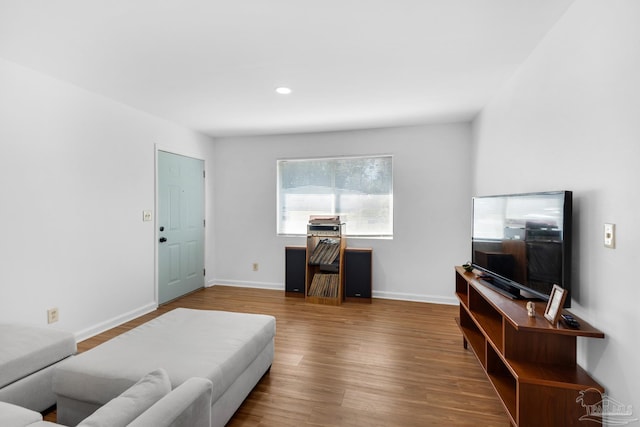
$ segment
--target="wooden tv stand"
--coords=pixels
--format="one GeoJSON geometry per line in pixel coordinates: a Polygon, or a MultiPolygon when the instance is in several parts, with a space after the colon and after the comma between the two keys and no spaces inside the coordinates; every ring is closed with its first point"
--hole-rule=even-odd
{"type": "Polygon", "coordinates": [[[544,317],[546,302],[536,301],[536,318],[527,317],[526,300],[511,300],[479,282],[473,273],[466,272],[460,267],[456,267],[456,295],[460,302],[458,323],[463,335],[464,348],[471,348],[503,404],[512,425],[517,426],[558,426],[593,425],[593,416],[586,420],[588,406],[601,401],[604,390],[576,361],[576,340],[578,336],[604,339],[604,334],[576,316],[574,316],[580,323],[580,329],[571,329],[560,323],[552,326],[544,317]]]}

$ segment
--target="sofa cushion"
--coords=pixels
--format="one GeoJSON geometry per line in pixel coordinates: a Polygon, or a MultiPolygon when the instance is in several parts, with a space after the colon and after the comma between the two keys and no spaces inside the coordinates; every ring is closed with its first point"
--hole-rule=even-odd
{"type": "Polygon", "coordinates": [[[42,420],[41,414],[31,410],[5,402],[0,402],[0,426],[5,427],[22,427],[42,420]]]}
{"type": "Polygon", "coordinates": [[[68,357],[76,352],[76,343],[73,333],[47,328],[13,324],[0,324],[0,388],[5,386],[68,357]]]}
{"type": "Polygon", "coordinates": [[[162,369],[158,369],[146,375],[135,384],[120,395],[110,401],[80,423],[77,427],[113,427],[126,426],[171,391],[171,385],[167,373],[162,369]]]}
{"type": "Polygon", "coordinates": [[[50,421],[39,421],[36,423],[30,424],[26,427],[53,427],[51,426],[61,427],[60,425],[50,421]]]}
{"type": "Polygon", "coordinates": [[[38,422],[30,424],[29,423],[27,427],[51,427],[55,426],[57,427],[61,427],[61,425],[53,422],[45,421],[38,421],[38,422]]]}

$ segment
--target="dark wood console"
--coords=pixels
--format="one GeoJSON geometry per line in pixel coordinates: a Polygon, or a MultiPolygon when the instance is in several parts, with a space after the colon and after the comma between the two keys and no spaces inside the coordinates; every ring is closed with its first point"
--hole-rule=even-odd
{"type": "Polygon", "coordinates": [[[604,334],[581,319],[574,315],[581,325],[580,329],[571,329],[560,323],[552,326],[544,317],[546,302],[536,301],[536,317],[529,317],[525,308],[527,300],[512,300],[482,284],[473,273],[466,272],[460,267],[456,267],[456,295],[460,302],[458,323],[463,335],[463,346],[473,351],[504,406],[513,426],[558,426],[593,425],[593,421],[580,421],[587,413],[586,405],[595,404],[601,400],[604,390],[576,361],[576,337],[604,338],[604,334]]]}

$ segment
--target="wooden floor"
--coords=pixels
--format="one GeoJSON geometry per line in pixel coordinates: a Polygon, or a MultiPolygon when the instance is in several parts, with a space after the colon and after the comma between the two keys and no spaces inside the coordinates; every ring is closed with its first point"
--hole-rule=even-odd
{"type": "MultiPolygon", "coordinates": [[[[339,307],[305,303],[303,298],[285,297],[282,291],[215,286],[193,293],[163,306],[153,312],[78,344],[79,351],[85,351],[111,338],[176,307],[271,314],[276,317],[275,359],[270,371],[260,382],[229,422],[228,426],[404,426],[509,426],[508,418],[473,354],[462,347],[462,336],[454,320],[457,314],[457,306],[374,299],[372,304],[346,303],[339,307]]],[[[46,420],[55,421],[55,410],[45,415],[46,420]]]]}

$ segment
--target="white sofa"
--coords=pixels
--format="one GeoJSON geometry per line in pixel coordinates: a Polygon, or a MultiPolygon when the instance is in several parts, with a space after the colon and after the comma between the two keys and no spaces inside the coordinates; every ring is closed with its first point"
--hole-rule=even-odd
{"type": "MultiPolygon", "coordinates": [[[[212,386],[211,381],[201,378],[190,378],[172,391],[170,381],[166,371],[159,369],[146,375],[132,386],[80,422],[79,427],[209,427],[211,406],[212,386]]],[[[60,426],[63,425],[44,421],[40,413],[10,403],[0,402],[0,427],[33,427],[60,426]]]]}
{"type": "Polygon", "coordinates": [[[56,367],[53,380],[53,389],[57,399],[57,421],[68,426],[74,426],[126,389],[145,373],[162,366],[167,372],[174,389],[192,377],[206,378],[212,382],[211,425],[215,427],[224,426],[271,365],[274,355],[275,320],[272,316],[219,311],[178,308],[169,312],[81,354],[67,360],[56,367]]]}

